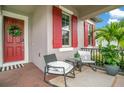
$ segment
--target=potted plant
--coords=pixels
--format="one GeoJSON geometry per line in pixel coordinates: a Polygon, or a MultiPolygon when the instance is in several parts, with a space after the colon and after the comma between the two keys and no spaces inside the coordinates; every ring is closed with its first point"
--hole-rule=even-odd
{"type": "Polygon", "coordinates": [[[117,46],[111,45],[107,45],[107,47],[102,47],[101,49],[101,53],[103,57],[105,65],[105,66],[107,73],[114,76],[115,75],[119,72],[119,70],[120,66],[119,68],[120,56],[119,58],[120,54],[116,47],[117,46]]]}
{"type": "Polygon", "coordinates": [[[80,55],[77,51],[74,55],[74,59],[75,57],[78,61],[80,59],[80,55]]]}

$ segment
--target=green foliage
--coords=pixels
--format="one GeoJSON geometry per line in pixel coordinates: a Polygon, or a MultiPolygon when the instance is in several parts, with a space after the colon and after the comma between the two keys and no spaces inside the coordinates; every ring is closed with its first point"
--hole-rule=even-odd
{"type": "MultiPolygon", "coordinates": [[[[92,53],[92,60],[96,61],[97,63],[97,65],[102,66],[106,63],[102,62],[105,61],[105,58],[102,57],[102,53],[101,52],[97,52],[97,54],[94,50],[92,53]]],[[[123,62],[124,58],[124,54],[121,52],[118,59],[119,59],[119,61],[121,62],[117,63],[120,67],[120,68],[124,69],[124,60],[123,62]]]]}
{"type": "Polygon", "coordinates": [[[123,69],[124,69],[124,55],[121,51],[120,56],[121,54],[120,58],[121,62],[120,60],[120,68],[123,69]]]}
{"type": "Polygon", "coordinates": [[[116,39],[115,35],[114,35],[116,31],[118,28],[118,23],[114,22],[115,23],[112,23],[108,25],[105,26],[105,27],[98,29],[96,29],[96,39],[101,40],[99,41],[104,41],[105,39],[108,43],[109,46],[110,42],[116,40],[116,39]]]}
{"type": "Polygon", "coordinates": [[[104,62],[106,63],[104,64],[115,65],[119,65],[120,62],[120,66],[124,67],[124,62],[121,62],[122,57],[120,56],[122,56],[120,52],[118,51],[120,48],[124,48],[124,20],[123,20],[119,22],[113,22],[109,24],[102,28],[98,29],[96,29],[96,39],[98,39],[99,43],[99,47],[101,48],[101,52],[100,53],[102,54],[104,62]],[[104,41],[104,40],[108,42],[108,43],[107,47],[100,46],[102,45],[101,42],[104,41]],[[119,44],[117,46],[111,45],[112,40],[113,41],[115,41],[119,44]]]}
{"type": "Polygon", "coordinates": [[[122,20],[121,19],[119,23],[121,27],[124,27],[124,19],[123,19],[122,20]]]}
{"type": "Polygon", "coordinates": [[[97,38],[99,42],[105,41],[104,40],[108,42],[108,45],[110,45],[110,42],[115,41],[118,43],[118,48],[124,48],[124,34],[123,36],[124,32],[124,21],[119,21],[121,22],[113,22],[109,24],[102,28],[98,29],[96,29],[96,40],[97,38]]]}
{"type": "Polygon", "coordinates": [[[94,50],[92,53],[92,60],[96,61],[98,65],[103,65],[103,61],[102,54],[99,52],[96,53],[94,50]]]}
{"type": "Polygon", "coordinates": [[[80,58],[80,55],[77,51],[74,55],[75,58],[80,58]]]}
{"type": "Polygon", "coordinates": [[[13,37],[19,36],[23,33],[21,32],[19,27],[15,25],[11,25],[8,27],[8,31],[9,35],[15,36],[13,37]]]}
{"type": "Polygon", "coordinates": [[[120,68],[123,69],[124,69],[124,61],[121,61],[120,64],[120,68]]]}
{"type": "Polygon", "coordinates": [[[117,47],[113,45],[109,45],[106,47],[102,47],[101,49],[101,53],[103,56],[105,64],[114,65],[119,65],[120,59],[119,57],[120,55],[119,51],[115,48],[117,47]]]}

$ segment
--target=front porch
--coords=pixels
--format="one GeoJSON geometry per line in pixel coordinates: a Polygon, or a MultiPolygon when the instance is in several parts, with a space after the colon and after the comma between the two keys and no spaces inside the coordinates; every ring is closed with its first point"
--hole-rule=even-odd
{"type": "MultiPolygon", "coordinates": [[[[120,6],[85,6],[81,5],[83,6],[74,5],[76,6],[70,5],[66,6],[62,5],[62,6],[56,5],[56,8],[60,9],[61,11],[69,13],[70,19],[71,19],[72,15],[74,15],[77,21],[77,26],[75,25],[76,32],[72,33],[71,30],[69,33],[67,46],[63,44],[62,46],[62,41],[64,41],[64,43],[66,43],[64,39],[62,40],[62,36],[63,38],[66,36],[62,35],[62,31],[59,31],[61,32],[57,34],[61,36],[58,36],[60,41],[55,41],[59,39],[53,36],[57,36],[56,31],[53,35],[53,24],[57,22],[53,22],[53,14],[52,12],[53,6],[38,6],[28,5],[20,6],[14,5],[16,6],[3,5],[5,6],[0,6],[0,11],[1,9],[0,16],[0,38],[2,42],[0,42],[0,67],[15,65],[17,64],[24,63],[32,62],[39,68],[43,71],[44,69],[45,63],[43,57],[43,55],[54,53],[56,54],[58,59],[63,60],[69,57],[73,56],[74,53],[79,49],[85,46],[84,41],[88,41],[83,37],[87,35],[85,35],[84,26],[85,20],[94,17],[100,13],[119,7],[120,6]],[[4,21],[6,16],[9,17],[13,18],[13,20],[23,20],[25,25],[24,26],[24,34],[22,35],[23,39],[18,38],[12,39],[12,38],[14,38],[9,35],[10,37],[4,35],[4,30],[3,26],[5,23],[4,21]],[[4,43],[12,41],[13,40],[13,43],[11,43],[11,49],[9,45],[4,43]],[[54,47],[57,43],[58,42],[61,42],[60,46],[54,47]],[[20,44],[18,47],[12,46],[16,44],[20,44]],[[6,40],[2,39],[6,37],[6,40]],[[73,39],[73,43],[71,43],[72,41],[73,39]],[[70,35],[73,34],[73,36],[70,35]],[[17,40],[20,39],[20,41],[17,40]]],[[[94,28],[94,22],[91,22],[91,23],[94,28]]],[[[62,17],[61,16],[60,20],[62,21],[62,17]]],[[[7,31],[6,29],[6,34],[8,34],[7,31]]],[[[71,29],[73,27],[70,25],[71,29]]],[[[61,26],[58,28],[61,29],[61,26]]],[[[71,21],[69,23],[71,24],[71,21]]]]}
{"type": "MultiPolygon", "coordinates": [[[[43,81],[43,72],[36,67],[33,63],[27,63],[29,64],[24,64],[26,65],[22,68],[8,71],[2,72],[0,72],[0,87],[6,87],[4,86],[9,87],[50,87],[52,86],[47,83],[43,81]]],[[[120,75],[116,75],[118,76],[115,76],[113,81],[110,85],[113,87],[124,87],[124,77],[120,75]]],[[[50,77],[46,79],[49,80],[50,80],[57,77],[55,76],[48,76],[50,77]]],[[[86,69],[87,67],[84,66],[82,67],[83,71],[88,70],[86,69]]],[[[99,72],[95,72],[98,73],[100,75],[101,73],[99,72]]],[[[89,77],[87,78],[89,79],[93,76],[89,77]]],[[[91,68],[88,68],[89,71],[90,69],[91,71],[91,68]]],[[[93,81],[89,82],[89,85],[91,82],[93,81]]],[[[87,75],[89,74],[88,72],[87,75]]],[[[82,87],[84,86],[79,86],[82,87]]],[[[81,82],[83,82],[82,80],[81,82]]],[[[104,82],[103,80],[102,82],[104,82]]],[[[88,86],[88,83],[87,84],[88,86]]]]}
{"type": "MultiPolygon", "coordinates": [[[[8,71],[0,72],[0,85],[1,87],[5,86],[16,87],[22,86],[20,87],[50,87],[52,86],[43,81],[43,79],[44,75],[43,75],[45,64],[43,56],[47,54],[50,54],[55,53],[58,59],[61,60],[65,60],[66,58],[73,57],[76,52],[83,47],[87,46],[88,44],[88,34],[86,34],[86,32],[88,28],[88,23],[84,21],[90,18],[94,17],[100,13],[114,9],[120,6],[55,6],[56,7],[54,11],[52,11],[53,7],[53,6],[9,6],[5,5],[7,6],[1,6],[0,21],[0,38],[3,42],[0,42],[0,67],[16,65],[16,64],[20,64],[20,61],[16,60],[15,62],[9,61],[11,63],[5,63],[4,55],[3,51],[5,51],[4,46],[3,48],[4,44],[3,36],[5,38],[3,29],[4,17],[9,15],[5,15],[4,11],[9,11],[6,13],[14,14],[14,18],[16,19],[15,13],[17,15],[25,16],[27,19],[25,20],[23,19],[25,25],[24,29],[25,28],[24,32],[25,32],[23,39],[18,42],[22,44],[22,47],[24,44],[24,48],[21,48],[19,54],[23,54],[23,61],[21,58],[21,63],[26,63],[24,67],[22,68],[17,69],[8,71]],[[58,21],[56,22],[56,15],[55,16],[52,14],[54,13],[56,14],[56,12],[59,8],[59,13],[63,14],[64,16],[68,17],[68,12],[69,14],[69,23],[71,24],[71,18],[73,18],[73,22],[72,20],[73,26],[69,25],[69,29],[68,42],[67,46],[66,46],[65,42],[62,45],[62,41],[66,41],[61,38],[63,37],[64,39],[64,34],[62,35],[62,31],[59,32],[61,33],[55,32],[63,28],[61,27],[62,22],[62,14],[59,18],[61,22],[58,21]],[[57,30],[56,27],[57,26],[53,26],[54,23],[54,25],[58,22],[60,23],[60,24],[57,30]],[[67,15],[65,14],[62,12],[67,12],[67,15]],[[53,27],[56,30],[54,31],[53,32],[53,27]],[[58,39],[58,38],[55,37],[62,37],[58,39]],[[57,45],[60,41],[61,43],[57,45]],[[54,16],[55,17],[53,20],[53,16],[54,16]],[[74,33],[74,29],[76,29],[75,31],[74,33]],[[87,36],[87,38],[83,37],[87,36]],[[73,36],[70,35],[73,34],[73,36]],[[87,10],[89,11],[84,11],[87,10]],[[52,21],[54,20],[55,22],[52,21]],[[33,63],[28,63],[31,62],[33,63]]],[[[120,75],[116,75],[118,76],[113,76],[113,81],[108,84],[112,87],[116,87],[123,86],[124,88],[124,77],[120,75]]],[[[98,54],[98,50],[100,49],[94,49],[91,54],[98,65],[102,67],[103,65],[103,61],[100,61],[100,57],[98,54]]],[[[87,80],[91,78],[93,73],[91,74],[87,73],[84,75],[88,76],[87,80]]],[[[51,76],[51,75],[46,79],[49,80],[53,79],[57,76],[51,76]]],[[[95,72],[100,76],[101,78],[101,74],[100,72],[95,72]]],[[[90,43],[95,47],[95,43],[94,42],[90,43]]],[[[94,27],[94,23],[91,23],[91,26],[94,27]]],[[[83,66],[83,71],[87,71],[86,70],[83,66]]],[[[88,70],[92,70],[89,67],[88,70]]],[[[15,59],[16,57],[12,55],[15,59]]],[[[94,86],[95,84],[97,82],[94,82],[94,86]]],[[[6,52],[6,53],[10,53],[11,52],[6,52]]],[[[80,82],[83,83],[83,80],[80,82]]],[[[123,61],[124,57],[122,57],[123,61]]],[[[18,54],[17,52],[14,53],[18,54]]],[[[91,83],[86,83],[88,84],[92,83],[90,82],[91,83]]],[[[6,39],[9,40],[11,39],[6,39]]],[[[84,77],[79,77],[82,78],[84,77]]],[[[105,82],[107,81],[102,81],[105,82]]]]}

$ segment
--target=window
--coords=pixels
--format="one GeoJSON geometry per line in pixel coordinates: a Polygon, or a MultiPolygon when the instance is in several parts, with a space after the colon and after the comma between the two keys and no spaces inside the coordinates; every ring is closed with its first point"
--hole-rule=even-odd
{"type": "Polygon", "coordinates": [[[92,25],[88,23],[88,45],[91,46],[92,46],[92,32],[93,28],[92,30],[92,25]]]}
{"type": "Polygon", "coordinates": [[[62,14],[62,43],[63,47],[70,47],[71,45],[71,15],[68,14],[64,12],[62,14]]]}
{"type": "Polygon", "coordinates": [[[53,41],[52,39],[53,43],[53,48],[67,48],[65,49],[69,48],[73,48],[71,47],[75,48],[78,47],[78,41],[77,26],[78,20],[77,16],[76,16],[72,14],[74,12],[70,13],[69,11],[71,10],[66,11],[68,10],[66,9],[61,10],[61,9],[55,6],[53,6],[52,13],[53,19],[52,23],[53,21],[53,41]]]}

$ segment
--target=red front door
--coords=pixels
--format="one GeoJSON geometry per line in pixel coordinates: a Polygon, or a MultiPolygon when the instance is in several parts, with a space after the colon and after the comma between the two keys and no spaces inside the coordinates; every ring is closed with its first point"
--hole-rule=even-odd
{"type": "Polygon", "coordinates": [[[17,19],[8,17],[4,17],[4,60],[5,64],[7,62],[17,61],[24,60],[24,21],[22,20],[17,19]],[[22,33],[21,35],[17,36],[13,36],[10,34],[9,34],[8,30],[10,26],[13,26],[11,25],[16,25],[20,30],[22,33]]]}

